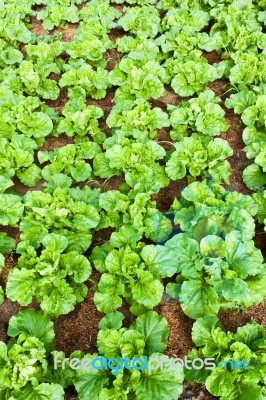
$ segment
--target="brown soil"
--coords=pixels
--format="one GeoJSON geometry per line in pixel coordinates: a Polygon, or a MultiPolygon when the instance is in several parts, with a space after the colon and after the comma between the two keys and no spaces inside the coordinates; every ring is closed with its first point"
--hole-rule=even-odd
{"type": "Polygon", "coordinates": [[[188,332],[191,332],[193,321],[188,317],[184,314],[180,306],[177,302],[163,302],[155,309],[158,313],[167,319],[170,328],[170,332],[166,352],[167,355],[173,357],[184,358],[190,350],[194,347],[191,338],[190,333],[188,336],[188,332]]]}
{"type": "Polygon", "coordinates": [[[104,315],[99,312],[94,305],[93,298],[98,279],[96,274],[90,281],[88,294],[84,301],[76,306],[74,311],[67,315],[59,317],[55,322],[57,348],[65,352],[68,356],[77,349],[83,351],[85,354],[97,352],[96,343],[99,322],[104,315]]]}

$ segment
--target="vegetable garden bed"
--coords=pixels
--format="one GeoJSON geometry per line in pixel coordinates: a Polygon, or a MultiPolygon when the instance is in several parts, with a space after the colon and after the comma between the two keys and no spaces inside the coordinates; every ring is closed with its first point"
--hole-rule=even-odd
{"type": "Polygon", "coordinates": [[[6,0],[1,3],[0,106],[0,254],[0,285],[3,289],[0,294],[0,398],[25,400],[35,393],[36,399],[67,400],[112,399],[160,400],[195,399],[262,400],[266,398],[266,300],[265,243],[266,191],[266,116],[266,62],[265,1],[174,0],[82,1],[76,0],[22,1],[6,0]],[[216,364],[229,358],[249,361],[254,374],[249,371],[225,371],[221,367],[210,373],[161,371],[158,375],[124,372],[124,376],[103,376],[69,372],[60,376],[54,373],[51,350],[53,328],[55,333],[54,348],[69,357],[72,352],[80,359],[86,354],[103,354],[108,358],[126,355],[141,357],[163,352],[169,359],[201,356],[214,357],[216,364]],[[33,351],[23,361],[15,354],[26,350],[11,350],[20,345],[33,351]],[[3,343],[9,343],[10,352],[6,356],[3,343]],[[15,367],[22,375],[11,375],[15,367]]]}

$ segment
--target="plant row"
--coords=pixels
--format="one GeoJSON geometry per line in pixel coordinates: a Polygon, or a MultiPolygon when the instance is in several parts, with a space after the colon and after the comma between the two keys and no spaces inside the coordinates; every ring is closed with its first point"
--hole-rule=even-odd
{"type": "MultiPolygon", "coordinates": [[[[235,334],[225,331],[216,317],[220,310],[240,310],[260,303],[266,296],[266,274],[261,251],[254,246],[255,221],[264,222],[266,215],[264,148],[265,138],[265,64],[264,1],[209,1],[197,2],[188,0],[130,1],[120,6],[105,0],[84,3],[72,0],[19,2],[9,0],[1,10],[0,135],[0,226],[20,228],[19,244],[2,229],[0,236],[0,269],[5,266],[5,253],[14,256],[15,264],[9,273],[5,295],[22,306],[29,306],[35,297],[42,311],[26,310],[11,318],[7,334],[12,338],[7,344],[1,342],[1,397],[8,399],[64,399],[64,388],[74,385],[80,399],[175,399],[181,394],[183,381],[204,383],[211,394],[230,400],[263,399],[266,394],[264,373],[266,337],[265,330],[255,322],[239,328],[235,334]],[[166,320],[152,310],[161,302],[164,291],[179,302],[185,314],[195,320],[191,336],[197,348],[189,354],[188,358],[213,357],[217,366],[213,371],[170,369],[167,365],[150,373],[139,369],[121,371],[116,375],[109,371],[54,371],[52,359],[56,356],[53,325],[50,318],[71,312],[87,295],[92,268],[101,272],[94,299],[97,309],[105,315],[100,323],[97,344],[99,354],[84,355],[77,350],[71,358],[132,358],[159,357],[165,351],[169,332],[166,320]],[[229,127],[225,117],[225,107],[234,109],[246,126],[243,135],[247,156],[255,161],[244,170],[243,179],[247,186],[258,192],[251,196],[227,190],[221,184],[230,184],[230,165],[228,159],[234,152],[225,138],[229,127]],[[159,211],[153,195],[185,177],[188,185],[174,201],[168,214],[159,211]],[[217,79],[228,79],[231,92],[224,105],[208,85],[217,79]],[[245,359],[249,364],[249,371],[222,369],[218,365],[228,360],[245,359]],[[175,103],[163,108],[153,106],[153,100],[162,98],[169,89],[175,93],[175,103]],[[64,134],[71,139],[68,145],[47,150],[48,139],[64,134]],[[124,327],[121,306],[127,304],[135,319],[130,327],[124,327]],[[101,244],[94,243],[95,233],[111,227],[110,240],[101,244]],[[67,23],[79,23],[70,42],[62,40],[67,23]],[[98,101],[107,98],[114,91],[113,105],[107,116],[98,101]],[[122,181],[117,189],[107,190],[101,180],[111,180],[115,175],[122,181]],[[34,33],[31,25],[40,20],[47,33],[39,36],[34,33]],[[205,54],[214,50],[220,54],[220,62],[210,64],[205,54]],[[21,196],[15,191],[19,180],[27,193],[21,196]],[[62,108],[55,108],[56,102],[67,94],[67,99],[62,108]],[[116,41],[111,40],[114,28],[122,33],[116,41]],[[181,229],[176,235],[172,223],[181,229]],[[162,132],[170,138],[161,141],[162,132]],[[163,278],[168,278],[166,289],[163,278]]],[[[4,302],[4,290],[0,291],[0,301],[4,302]]]]}

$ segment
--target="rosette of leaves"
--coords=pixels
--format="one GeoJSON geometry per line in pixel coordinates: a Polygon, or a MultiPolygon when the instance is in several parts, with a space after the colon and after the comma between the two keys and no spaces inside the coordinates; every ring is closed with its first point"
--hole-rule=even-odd
{"type": "Polygon", "coordinates": [[[119,86],[115,94],[115,103],[123,102],[127,100],[131,100],[140,99],[147,100],[151,98],[157,98],[163,95],[165,91],[164,84],[169,83],[169,76],[165,69],[159,62],[152,59],[147,61],[134,60],[134,52],[123,58],[122,59],[109,74],[109,82],[115,86],[119,86]]]}
{"type": "Polygon", "coordinates": [[[206,316],[197,320],[194,324],[192,330],[192,340],[198,348],[192,350],[188,356],[189,359],[202,358],[215,358],[216,368],[209,370],[204,369],[198,370],[193,369],[189,370],[185,370],[185,377],[190,382],[199,382],[206,385],[207,390],[213,395],[218,397],[222,400],[249,399],[260,400],[266,397],[265,381],[266,363],[265,357],[266,341],[266,331],[262,326],[256,323],[249,323],[243,326],[239,327],[235,333],[226,331],[215,316],[206,316]],[[232,367],[234,362],[238,367],[232,367]]]}
{"type": "Polygon", "coordinates": [[[28,309],[20,312],[10,319],[7,334],[11,338],[8,343],[0,342],[0,396],[7,399],[26,400],[34,399],[39,400],[44,400],[48,397],[52,400],[64,400],[64,392],[63,387],[59,384],[55,383],[49,370],[51,367],[51,353],[54,347],[54,326],[50,319],[41,312],[32,309],[28,309]]]}
{"type": "Polygon", "coordinates": [[[57,114],[54,110],[42,103],[38,97],[24,96],[21,91],[15,92],[9,85],[9,83],[12,87],[12,75],[10,82],[6,81],[1,83],[0,88],[0,104],[1,108],[0,123],[0,137],[3,137],[7,139],[13,139],[13,137],[19,134],[23,134],[25,137],[33,139],[39,147],[43,145],[45,137],[53,132],[53,124],[58,118],[57,114]]]}
{"type": "Polygon", "coordinates": [[[123,11],[123,15],[118,21],[118,25],[124,29],[125,31],[129,31],[130,33],[135,35],[142,39],[143,38],[154,38],[158,34],[160,27],[160,20],[159,11],[152,5],[141,5],[143,6],[124,7],[123,11]]]}
{"type": "Polygon", "coordinates": [[[89,64],[95,67],[99,66],[104,68],[107,62],[105,55],[106,51],[114,47],[114,45],[108,36],[108,29],[103,29],[99,30],[97,25],[95,26],[89,23],[82,22],[79,26],[74,35],[74,39],[69,44],[67,47],[67,53],[71,56],[70,64],[72,60],[82,59],[86,60],[89,64]]]}
{"type": "Polygon", "coordinates": [[[136,193],[133,191],[124,194],[116,190],[110,190],[100,195],[99,206],[105,211],[101,213],[101,220],[97,229],[100,229],[110,227],[114,228],[121,233],[125,230],[124,235],[130,238],[124,241],[124,243],[130,243],[131,240],[136,242],[143,236],[150,239],[155,242],[163,242],[168,238],[172,230],[172,225],[168,218],[162,213],[157,210],[156,202],[151,200],[151,195],[144,193],[136,193]]]}
{"type": "Polygon", "coordinates": [[[209,64],[206,58],[202,56],[202,52],[198,50],[194,50],[190,52],[189,56],[180,56],[176,58],[168,58],[164,65],[169,76],[171,77],[170,84],[173,89],[179,96],[186,97],[192,96],[196,93],[198,94],[207,88],[208,83],[221,78],[226,72],[227,63],[223,61],[215,64],[209,64]]]}
{"type": "Polygon", "coordinates": [[[182,203],[174,203],[175,217],[175,223],[179,224],[184,233],[178,234],[166,242],[164,246],[157,245],[157,265],[162,277],[176,276],[176,283],[168,283],[166,293],[180,301],[183,312],[192,318],[196,319],[205,315],[212,315],[218,313],[219,309],[239,309],[260,303],[266,295],[266,279],[265,266],[261,252],[256,248],[252,239],[254,235],[254,222],[251,215],[256,213],[257,208],[251,197],[228,192],[218,186],[213,191],[207,187],[205,183],[195,182],[182,191],[182,203]]]}
{"type": "MultiPolygon", "coordinates": [[[[18,92],[20,91],[30,96],[38,96],[47,99],[54,100],[58,98],[60,90],[55,79],[50,79],[50,74],[60,74],[62,67],[64,63],[63,59],[57,59],[60,61],[57,62],[49,60],[49,53],[45,47],[45,45],[48,47],[53,45],[41,42],[36,46],[28,46],[29,52],[33,54],[33,56],[23,60],[17,69],[10,67],[5,68],[2,74],[3,85],[9,89],[18,92]]],[[[60,54],[63,50],[63,46],[58,45],[57,48],[60,54]]],[[[56,45],[58,42],[54,42],[56,45]]]]}
{"type": "Polygon", "coordinates": [[[90,189],[87,185],[83,188],[69,188],[73,181],[68,177],[62,174],[58,174],[53,176],[47,184],[47,190],[27,192],[24,198],[25,210],[25,215],[20,224],[21,235],[21,239],[34,247],[38,247],[44,236],[50,233],[58,234],[66,237],[68,241],[67,251],[77,250],[81,253],[85,252],[91,244],[93,230],[97,227],[100,221],[99,208],[99,203],[100,189],[90,189]]]}
{"type": "Polygon", "coordinates": [[[39,98],[30,96],[26,97],[20,91],[14,92],[12,88],[12,75],[9,83],[6,81],[1,83],[0,88],[0,104],[1,108],[0,123],[0,175],[6,179],[11,179],[16,175],[22,183],[27,186],[35,186],[41,178],[41,170],[34,162],[34,151],[43,145],[45,137],[51,133],[58,117],[56,112],[41,102],[39,98]]]}
{"type": "Polygon", "coordinates": [[[219,138],[213,139],[195,133],[190,137],[185,137],[173,147],[176,149],[170,154],[170,157],[166,164],[165,170],[167,174],[173,181],[184,178],[189,172],[188,181],[196,180],[194,179],[199,176],[206,177],[210,177],[212,181],[217,183],[224,182],[229,183],[230,169],[230,163],[225,159],[233,154],[233,151],[227,141],[219,138]]]}
{"type": "Polygon", "coordinates": [[[2,38],[0,40],[0,65],[3,70],[7,65],[11,65],[18,64],[22,61],[23,57],[23,55],[20,50],[16,49],[16,47],[12,44],[12,40],[10,44],[9,41],[2,38]]]}
{"type": "Polygon", "coordinates": [[[199,32],[208,25],[210,19],[210,15],[208,12],[204,11],[197,6],[195,8],[195,3],[191,2],[191,7],[186,7],[182,6],[170,8],[167,12],[165,16],[162,21],[162,25],[163,31],[169,32],[172,28],[176,28],[177,32],[185,31],[188,33],[194,33],[199,32]]]}
{"type": "Polygon", "coordinates": [[[90,369],[88,370],[80,369],[76,371],[76,375],[73,380],[80,400],[86,400],[89,398],[109,399],[127,398],[131,397],[137,400],[153,399],[156,400],[176,400],[181,395],[184,376],[182,367],[171,369],[170,362],[175,361],[162,353],[166,347],[169,331],[166,320],[155,312],[151,311],[138,317],[134,323],[128,328],[122,328],[123,314],[118,312],[109,314],[98,324],[100,329],[97,340],[99,354],[91,354],[73,353],[70,358],[87,359],[93,360],[97,357],[100,361],[102,356],[108,359],[115,358],[119,360],[125,357],[130,360],[138,358],[136,368],[128,369],[125,367],[119,371],[115,372],[117,368],[113,362],[111,369],[105,370],[99,366],[98,370],[90,369]],[[164,362],[162,368],[155,369],[149,372],[144,364],[148,357],[155,359],[164,358],[164,362]]]}
{"type": "Polygon", "coordinates": [[[133,188],[136,193],[143,193],[144,191],[148,193],[157,193],[163,187],[167,187],[169,180],[163,168],[158,161],[163,159],[166,154],[164,148],[154,141],[146,139],[141,142],[134,141],[129,138],[121,131],[116,131],[112,137],[106,139],[103,145],[107,151],[96,154],[93,160],[93,174],[102,178],[108,178],[114,175],[124,175],[126,182],[130,188],[133,188]]]}
{"type": "Polygon", "coordinates": [[[14,54],[11,56],[11,60],[15,55],[15,58],[21,58],[22,54],[18,49],[19,47],[18,42],[27,43],[31,41],[32,37],[32,33],[28,28],[28,24],[30,21],[30,16],[33,14],[32,7],[36,0],[23,0],[18,3],[17,1],[13,0],[9,0],[7,3],[6,1],[3,8],[2,6],[0,11],[1,27],[1,38],[3,37],[7,42],[11,44],[11,48],[7,50],[14,54]]]}
{"type": "Polygon", "coordinates": [[[37,148],[37,144],[34,140],[23,135],[15,135],[9,140],[5,138],[0,138],[0,173],[2,177],[0,184],[1,187],[0,192],[5,188],[3,178],[6,180],[11,180],[11,184],[7,186],[12,186],[13,184],[12,177],[17,176],[22,183],[27,186],[35,186],[41,178],[41,170],[34,162],[34,152],[37,148]]]}
{"type": "Polygon", "coordinates": [[[192,133],[196,131],[209,136],[216,136],[223,132],[227,132],[228,126],[224,117],[225,113],[221,107],[217,104],[222,100],[218,97],[216,97],[214,92],[209,89],[199,94],[200,95],[185,102],[183,102],[177,106],[168,105],[168,109],[170,112],[170,119],[171,125],[174,129],[170,133],[171,138],[176,141],[181,140],[184,136],[188,136],[192,133]]]}
{"type": "Polygon", "coordinates": [[[101,150],[98,144],[93,142],[85,141],[77,144],[69,144],[60,148],[56,148],[52,151],[46,151],[38,152],[38,160],[42,164],[50,160],[50,164],[46,165],[42,170],[42,176],[47,182],[55,175],[61,173],[71,177],[74,182],[81,182],[90,179],[92,174],[92,169],[87,160],[93,159],[101,150]]]}
{"type": "Polygon", "coordinates": [[[56,80],[50,78],[51,74],[58,75],[64,70],[65,60],[60,56],[66,51],[66,43],[59,39],[59,40],[55,38],[51,43],[40,42],[36,44],[28,44],[25,48],[27,52],[27,55],[25,59],[20,65],[18,70],[19,76],[23,85],[22,90],[31,95],[37,94],[45,99],[56,100],[60,94],[60,89],[56,80]]]}
{"type": "Polygon", "coordinates": [[[43,27],[48,30],[53,30],[55,27],[66,28],[68,27],[67,22],[71,23],[75,23],[79,22],[79,11],[77,5],[82,3],[83,0],[46,0],[38,1],[42,4],[45,4],[45,8],[39,11],[35,12],[37,19],[42,21],[43,27]]]}
{"type": "MultiPolygon", "coordinates": [[[[10,254],[15,247],[15,240],[7,235],[5,232],[0,232],[0,273],[3,268],[4,268],[5,264],[5,259],[4,255],[6,254],[10,254]]],[[[4,292],[1,286],[0,287],[0,304],[3,303],[4,299],[4,292]]]]}
{"type": "Polygon", "coordinates": [[[99,119],[103,117],[104,114],[101,108],[94,105],[86,106],[85,97],[82,96],[73,98],[67,103],[62,112],[64,117],[61,118],[57,128],[58,134],[65,133],[68,137],[73,137],[76,142],[82,141],[82,138],[87,135],[90,135],[95,143],[102,143],[106,138],[105,133],[100,129],[99,124],[99,119]]]}
{"type": "MultiPolygon", "coordinates": [[[[101,99],[105,97],[107,88],[111,87],[112,85],[109,80],[108,74],[107,70],[101,67],[93,68],[88,64],[84,61],[78,62],[73,62],[65,67],[66,71],[62,76],[59,82],[61,88],[67,87],[68,88],[74,88],[77,92],[77,90],[85,96],[89,96],[96,100],[101,99]]],[[[72,96],[69,98],[73,99],[73,94],[75,97],[75,93],[72,90],[72,96]]]]}
{"type": "Polygon", "coordinates": [[[147,38],[134,37],[126,35],[117,40],[115,44],[118,52],[124,53],[128,53],[128,57],[133,60],[138,61],[145,63],[151,60],[160,62],[163,58],[158,46],[157,41],[147,38]]]}
{"type": "Polygon", "coordinates": [[[56,81],[48,78],[51,73],[60,74],[60,70],[55,63],[51,64],[43,63],[44,64],[38,63],[36,64],[31,61],[23,60],[20,64],[18,71],[19,77],[21,80],[21,89],[28,94],[33,95],[37,94],[45,99],[55,100],[59,97],[60,89],[56,81]]]}
{"type": "Polygon", "coordinates": [[[145,246],[145,243],[135,241],[140,239],[136,228],[123,227],[120,232],[113,233],[108,244],[99,247],[95,247],[90,258],[98,270],[102,273],[94,299],[96,306],[101,312],[108,313],[122,306],[124,300],[131,306],[130,309],[133,314],[138,315],[155,307],[161,300],[163,292],[163,286],[160,281],[160,275],[156,263],[156,248],[152,245],[145,246]]]}
{"type": "Polygon", "coordinates": [[[16,227],[23,216],[24,206],[22,202],[22,198],[19,195],[6,193],[1,193],[1,189],[0,191],[0,225],[7,226],[16,227]]]}
{"type": "Polygon", "coordinates": [[[89,25],[91,30],[95,32],[104,34],[117,26],[116,21],[122,13],[110,4],[109,0],[101,0],[100,2],[97,0],[92,0],[86,3],[80,10],[80,19],[89,25]]]}
{"type": "Polygon", "coordinates": [[[260,49],[265,48],[265,36],[258,18],[258,11],[256,5],[250,0],[243,2],[238,1],[213,3],[210,12],[214,20],[214,23],[211,28],[209,34],[205,36],[202,46],[206,51],[213,51],[211,50],[222,51],[231,56],[233,52],[237,51],[255,53],[260,49]]]}
{"type": "Polygon", "coordinates": [[[182,195],[179,200],[175,199],[171,209],[176,213],[177,224],[180,224],[181,230],[192,235],[194,228],[201,216],[199,209],[206,210],[207,213],[212,213],[223,216],[220,218],[222,228],[228,233],[233,230],[237,230],[241,235],[241,240],[252,239],[255,235],[255,227],[254,216],[256,215],[258,208],[251,196],[241,194],[241,193],[225,190],[221,185],[203,182],[194,182],[189,185],[182,191],[182,195]]]}
{"type": "Polygon", "coordinates": [[[157,135],[157,130],[170,125],[167,113],[163,112],[159,107],[152,108],[150,104],[146,101],[138,100],[134,102],[128,101],[123,103],[119,103],[113,107],[106,121],[107,125],[115,130],[119,130],[127,137],[132,137],[140,141],[144,141],[147,139],[154,139],[157,135]]]}
{"type": "Polygon", "coordinates": [[[230,53],[235,64],[230,70],[229,79],[232,84],[237,85],[241,85],[241,88],[250,88],[251,85],[259,85],[262,83],[266,83],[266,74],[265,70],[266,54],[263,52],[259,53],[255,52],[249,52],[238,51],[230,53]]]}
{"type": "Polygon", "coordinates": [[[28,241],[24,241],[20,242],[17,248],[17,253],[20,254],[17,265],[9,273],[6,291],[7,296],[13,301],[17,301],[20,305],[27,306],[32,302],[34,296],[44,312],[55,317],[60,315],[69,313],[77,303],[83,301],[87,293],[88,289],[84,283],[89,277],[91,273],[91,269],[89,261],[76,250],[67,251],[68,243],[67,237],[53,233],[43,237],[41,244],[37,249],[30,245],[28,241]]]}
{"type": "Polygon", "coordinates": [[[200,43],[203,40],[205,33],[198,34],[197,31],[196,26],[186,25],[181,29],[177,26],[172,27],[168,29],[161,35],[155,40],[157,45],[161,46],[164,57],[162,58],[166,59],[170,56],[173,56],[173,58],[188,57],[191,52],[199,49],[200,43]]]}

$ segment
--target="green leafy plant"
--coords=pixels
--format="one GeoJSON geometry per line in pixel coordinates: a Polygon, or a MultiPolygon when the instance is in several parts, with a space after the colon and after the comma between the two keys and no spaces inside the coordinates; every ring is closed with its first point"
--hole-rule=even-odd
{"type": "Polygon", "coordinates": [[[115,21],[121,14],[116,8],[112,6],[108,0],[101,0],[100,2],[97,0],[92,0],[84,5],[80,11],[80,17],[84,22],[89,24],[90,28],[98,34],[101,32],[105,33],[110,31],[110,29],[114,28],[118,25],[115,21]]]}
{"type": "Polygon", "coordinates": [[[167,161],[165,170],[167,174],[172,180],[176,180],[184,178],[189,171],[188,181],[192,181],[199,176],[210,177],[213,182],[219,183],[223,181],[229,183],[230,166],[229,162],[225,159],[233,154],[233,152],[227,141],[217,138],[213,140],[208,137],[200,136],[194,133],[191,137],[185,137],[175,145],[175,151],[171,153],[169,160],[167,161]]]}
{"type": "Polygon", "coordinates": [[[158,61],[134,61],[134,54],[130,54],[122,59],[109,74],[109,81],[112,85],[119,86],[115,94],[115,103],[123,102],[126,100],[131,100],[140,99],[147,100],[151,98],[158,98],[164,94],[164,83],[169,83],[169,77],[164,67],[162,67],[158,61]]]}
{"type": "Polygon", "coordinates": [[[49,372],[49,368],[51,353],[54,347],[54,326],[47,316],[44,316],[42,312],[31,309],[19,312],[9,320],[8,334],[11,338],[7,344],[1,341],[0,346],[0,397],[19,400],[29,400],[31,399],[46,400],[48,395],[51,400],[64,400],[64,391],[62,386],[54,382],[49,372]]]}
{"type": "Polygon", "coordinates": [[[206,59],[201,55],[201,51],[197,50],[191,51],[188,57],[168,58],[164,65],[168,73],[171,77],[171,86],[176,93],[183,97],[193,96],[196,92],[198,94],[207,88],[207,83],[223,77],[226,70],[226,64],[222,62],[216,64],[210,65],[206,59]]]}
{"type": "Polygon", "coordinates": [[[252,85],[259,85],[266,82],[266,74],[264,68],[266,57],[265,53],[255,54],[257,53],[247,52],[238,51],[230,55],[236,64],[231,68],[229,76],[230,82],[234,84],[240,85],[244,88],[248,88],[252,85]]]}
{"type": "Polygon", "coordinates": [[[67,26],[66,22],[77,23],[79,20],[79,16],[78,9],[76,5],[82,3],[83,0],[51,0],[42,0],[41,3],[43,3],[47,6],[42,10],[36,13],[37,19],[43,21],[44,29],[51,30],[58,26],[64,28],[68,27],[67,26]]]}
{"type": "Polygon", "coordinates": [[[90,135],[96,143],[100,143],[104,141],[106,137],[105,133],[100,129],[98,120],[103,117],[104,114],[101,108],[93,105],[86,107],[85,99],[81,94],[81,98],[77,97],[73,98],[73,100],[68,102],[62,111],[63,117],[61,118],[57,129],[58,133],[66,133],[66,135],[70,137],[74,137],[76,142],[77,142],[86,135],[90,135]]]}
{"type": "Polygon", "coordinates": [[[168,237],[172,230],[171,222],[160,212],[156,209],[156,202],[151,200],[151,195],[144,193],[136,193],[133,191],[124,194],[116,190],[112,190],[101,194],[100,196],[99,203],[100,207],[105,211],[101,216],[100,224],[98,228],[112,227],[121,232],[125,230],[124,234],[125,238],[123,243],[127,244],[128,243],[140,240],[142,236],[149,238],[155,242],[164,242],[168,237]],[[125,239],[129,236],[129,239],[125,239]]]}
{"type": "Polygon", "coordinates": [[[261,302],[266,293],[265,286],[266,277],[262,254],[254,245],[252,238],[254,234],[254,222],[252,217],[256,212],[256,207],[251,197],[235,193],[226,192],[221,186],[215,186],[213,191],[204,183],[195,182],[183,190],[181,202],[175,202],[173,206],[175,212],[175,223],[179,224],[184,233],[177,234],[163,245],[157,246],[157,265],[162,277],[170,277],[176,274],[176,283],[168,283],[167,288],[168,294],[180,301],[183,311],[192,318],[196,319],[205,315],[216,314],[220,308],[227,309],[247,307],[261,302]]]}
{"type": "Polygon", "coordinates": [[[105,97],[107,88],[111,86],[109,82],[108,75],[108,71],[101,67],[99,67],[95,70],[89,65],[84,62],[82,63],[72,64],[67,66],[67,70],[62,76],[59,82],[60,87],[72,87],[76,88],[85,95],[90,96],[95,99],[100,99],[105,97]]]}
{"type": "MultiPolygon", "coordinates": [[[[97,371],[93,370],[85,371],[81,369],[77,371],[74,384],[79,396],[79,400],[84,400],[91,396],[95,398],[104,399],[111,398],[115,399],[120,397],[124,399],[131,397],[137,400],[144,400],[151,396],[155,400],[174,400],[178,398],[182,391],[183,373],[182,369],[170,369],[166,362],[172,360],[168,357],[164,356],[165,362],[161,368],[150,371],[146,369],[142,370],[133,369],[129,370],[125,368],[121,370],[115,375],[110,371],[100,370],[97,371]]],[[[151,311],[138,317],[134,323],[127,329],[122,327],[121,321],[123,317],[120,313],[107,315],[99,324],[100,329],[97,340],[98,349],[100,354],[109,359],[115,357],[119,359],[125,357],[129,359],[138,358],[138,362],[143,364],[146,355],[157,360],[162,354],[165,348],[169,331],[166,320],[153,311],[151,311]]],[[[98,357],[98,354],[88,354],[83,357],[91,359],[98,357]]],[[[82,359],[82,353],[78,356],[82,359]]]]}
{"type": "Polygon", "coordinates": [[[11,56],[11,62],[13,57],[21,59],[22,52],[18,51],[18,47],[19,42],[25,43],[29,43],[33,37],[32,32],[28,29],[29,17],[33,14],[32,7],[35,2],[34,0],[23,0],[19,2],[19,3],[13,0],[8,0],[10,1],[5,2],[5,6],[1,8],[0,12],[1,22],[1,35],[7,43],[11,45],[9,49],[5,49],[12,52],[7,58],[8,60],[11,56]]]}
{"type": "Polygon", "coordinates": [[[157,135],[157,130],[170,125],[169,119],[167,114],[157,107],[153,108],[151,106],[147,101],[138,100],[134,102],[128,101],[123,103],[119,103],[113,107],[106,121],[110,128],[118,129],[120,131],[127,137],[132,137],[143,143],[146,139],[154,139],[157,135]]]}
{"type": "Polygon", "coordinates": [[[19,195],[4,193],[0,193],[0,225],[7,226],[11,226],[15,227],[23,216],[24,206],[22,203],[22,199],[19,195]]]}
{"type": "Polygon", "coordinates": [[[45,236],[49,233],[59,234],[65,237],[68,242],[67,251],[71,251],[76,250],[81,253],[86,251],[91,244],[92,236],[92,230],[98,226],[100,220],[99,209],[99,201],[100,189],[90,189],[87,185],[83,188],[69,188],[72,182],[70,178],[62,174],[58,174],[53,176],[47,185],[49,186],[43,191],[35,191],[29,192],[24,196],[25,211],[25,215],[20,224],[21,236],[21,240],[26,241],[28,246],[38,247],[45,236]]]}
{"type": "Polygon", "coordinates": [[[67,49],[67,53],[71,56],[70,64],[72,60],[82,59],[87,61],[90,65],[95,66],[105,67],[107,61],[105,55],[106,51],[114,47],[113,43],[109,38],[107,33],[108,31],[105,26],[101,29],[96,23],[96,26],[91,24],[87,22],[82,22],[79,26],[75,32],[73,41],[68,44],[67,49]]]}
{"type": "Polygon", "coordinates": [[[45,166],[42,170],[42,176],[45,180],[49,181],[54,175],[61,173],[71,177],[74,182],[81,182],[89,179],[91,176],[92,169],[90,165],[86,160],[93,159],[94,156],[100,152],[100,148],[97,143],[87,141],[76,144],[70,144],[60,148],[57,148],[50,152],[38,152],[38,158],[41,164],[47,161],[51,161],[51,164],[45,166]]]}
{"type": "Polygon", "coordinates": [[[133,60],[138,61],[145,63],[152,60],[161,62],[162,57],[159,50],[158,46],[153,39],[145,38],[140,39],[138,36],[134,37],[125,35],[116,41],[116,47],[119,52],[124,53],[128,53],[128,57],[133,60]]]}
{"type": "Polygon", "coordinates": [[[174,129],[170,133],[172,139],[176,141],[181,140],[183,136],[187,136],[193,132],[199,132],[211,136],[215,136],[228,130],[228,125],[224,117],[225,113],[221,107],[217,103],[221,101],[212,90],[207,90],[199,94],[199,96],[181,104],[176,107],[169,105],[168,109],[170,112],[170,117],[171,125],[174,129]]]}
{"type": "Polygon", "coordinates": [[[109,313],[122,306],[122,299],[125,298],[126,302],[131,305],[130,309],[133,314],[138,315],[153,308],[158,305],[162,297],[163,291],[163,286],[160,281],[159,273],[155,263],[156,257],[156,250],[154,246],[145,244],[141,242],[136,243],[134,240],[139,239],[136,235],[137,232],[135,228],[131,230],[122,229],[120,232],[112,234],[108,246],[95,247],[92,253],[91,261],[96,261],[95,266],[102,274],[98,286],[98,290],[95,294],[94,300],[97,307],[101,312],[109,313]],[[126,239],[127,243],[123,243],[126,239]]]}
{"type": "Polygon", "coordinates": [[[9,273],[6,291],[7,295],[11,300],[16,301],[21,305],[25,306],[30,304],[34,296],[39,303],[42,309],[48,314],[54,316],[58,316],[62,314],[66,314],[73,310],[76,303],[81,302],[85,297],[88,290],[86,286],[83,282],[87,280],[91,272],[90,262],[76,250],[66,251],[69,243],[66,237],[52,233],[43,237],[41,248],[36,249],[26,241],[22,241],[18,246],[16,251],[20,256],[17,264],[13,270],[9,273]]]}
{"type": "Polygon", "coordinates": [[[224,2],[210,1],[211,7],[210,12],[214,19],[214,23],[211,28],[209,35],[206,36],[203,44],[203,48],[208,51],[216,50],[221,51],[233,57],[234,51],[256,53],[258,48],[263,49],[265,45],[265,36],[262,31],[262,27],[258,20],[258,11],[256,5],[250,0],[243,2],[237,0],[230,2],[224,2]]]}
{"type": "Polygon", "coordinates": [[[226,331],[215,316],[209,317],[206,316],[197,320],[194,324],[192,330],[192,339],[198,348],[192,350],[189,354],[190,359],[211,357],[215,358],[217,366],[211,372],[207,371],[191,369],[185,371],[185,376],[189,381],[205,383],[207,389],[212,395],[217,396],[222,400],[231,400],[249,398],[256,400],[262,399],[266,396],[265,387],[265,363],[266,331],[262,326],[256,323],[250,323],[237,328],[236,334],[226,331]],[[239,367],[234,367],[234,363],[239,367]]]}
{"type": "Polygon", "coordinates": [[[124,15],[118,20],[118,24],[126,31],[130,32],[142,39],[143,38],[151,38],[155,37],[158,33],[160,24],[159,12],[154,6],[150,5],[142,5],[141,7],[137,6],[129,7],[124,7],[124,15]]]}
{"type": "Polygon", "coordinates": [[[103,178],[107,178],[116,175],[124,174],[126,183],[138,193],[143,193],[143,191],[150,193],[157,193],[163,187],[167,187],[169,180],[163,168],[158,161],[163,159],[166,154],[164,148],[154,141],[148,139],[142,142],[131,141],[122,131],[118,131],[104,142],[104,147],[107,149],[106,152],[98,153],[93,160],[93,171],[95,175],[103,178]]]}

